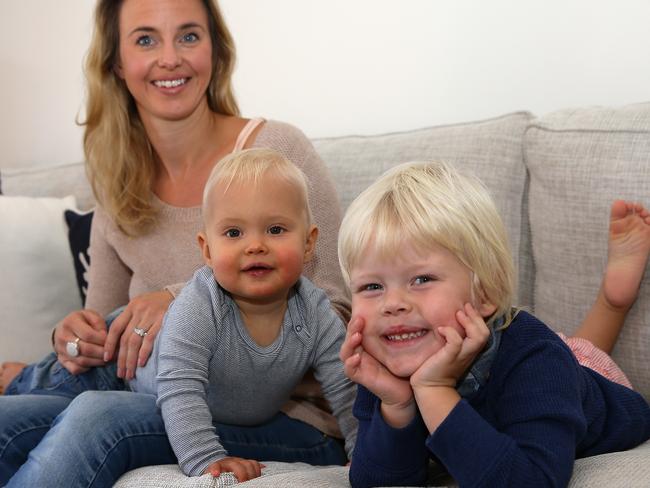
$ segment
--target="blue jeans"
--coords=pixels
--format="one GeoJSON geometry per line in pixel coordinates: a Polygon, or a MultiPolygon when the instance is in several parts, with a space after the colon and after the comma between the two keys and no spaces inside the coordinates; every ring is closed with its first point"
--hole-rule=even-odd
{"type": "MultiPolygon", "coordinates": [[[[155,402],[155,396],[127,391],[88,391],[72,399],[56,395],[34,395],[0,396],[0,484],[9,487],[111,487],[123,473],[139,467],[162,464],[176,464],[177,460],[169,443],[162,418],[155,402]]],[[[222,444],[230,455],[264,461],[304,462],[317,465],[346,464],[347,458],[340,442],[323,434],[312,426],[279,413],[266,424],[250,427],[215,424],[222,444]]]]}
{"type": "MultiPolygon", "coordinates": [[[[6,388],[5,395],[22,395],[26,394],[47,395],[58,395],[73,398],[83,392],[93,390],[123,390],[128,389],[123,380],[117,377],[117,367],[114,361],[103,366],[90,368],[87,372],[77,375],[73,375],[58,361],[55,353],[51,353],[38,363],[33,363],[25,367],[11,382],[6,388]]],[[[114,320],[126,307],[120,307],[108,315],[105,319],[108,328],[114,320]]]]}

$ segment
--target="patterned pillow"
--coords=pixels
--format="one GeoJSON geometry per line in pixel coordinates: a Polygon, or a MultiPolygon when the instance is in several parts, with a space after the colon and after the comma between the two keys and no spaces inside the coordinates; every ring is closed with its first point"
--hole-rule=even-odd
{"type": "Polygon", "coordinates": [[[83,304],[85,304],[88,283],[87,278],[90,264],[90,260],[88,252],[93,211],[82,213],[72,210],[66,210],[64,214],[68,229],[68,239],[74,262],[75,273],[81,299],[83,304]]]}

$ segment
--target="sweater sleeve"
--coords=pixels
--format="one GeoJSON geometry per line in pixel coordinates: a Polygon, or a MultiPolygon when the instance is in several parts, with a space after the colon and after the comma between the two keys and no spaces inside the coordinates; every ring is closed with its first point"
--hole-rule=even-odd
{"type": "Polygon", "coordinates": [[[350,300],[340,270],[337,251],[338,230],[341,219],[340,205],[335,187],[327,168],[309,140],[300,130],[288,124],[268,120],[257,137],[252,147],[267,147],[277,150],[290,160],[303,171],[307,178],[309,186],[309,201],[315,223],[319,229],[319,233],[315,256],[306,266],[304,272],[307,277],[326,292],[332,304],[346,324],[350,317],[350,300]]]}
{"type": "Polygon", "coordinates": [[[381,416],[379,399],[359,384],[353,415],[359,420],[359,428],[349,474],[351,484],[353,488],[361,488],[379,486],[424,486],[426,479],[429,454],[425,445],[427,431],[421,418],[417,415],[411,423],[403,428],[397,429],[388,425],[381,416]]]}
{"type": "Polygon", "coordinates": [[[205,285],[198,283],[196,276],[172,304],[165,317],[160,336],[157,383],[158,401],[170,443],[176,455],[180,469],[188,476],[200,476],[210,464],[226,456],[227,452],[221,444],[212,422],[212,417],[206,398],[206,391],[209,381],[209,364],[213,352],[211,347],[217,340],[215,322],[219,318],[214,316],[211,302],[210,293],[205,285]]]}
{"type": "Polygon", "coordinates": [[[322,291],[314,289],[313,297],[307,297],[315,305],[316,316],[311,321],[318,324],[318,333],[314,342],[315,348],[314,361],[313,365],[315,377],[321,385],[324,396],[330,406],[345,440],[346,453],[350,459],[356,442],[357,428],[358,424],[352,413],[352,409],[356,395],[356,386],[347,377],[344,372],[343,364],[339,357],[339,351],[345,337],[345,326],[339,316],[332,308],[328,299],[322,291]]]}
{"type": "Polygon", "coordinates": [[[104,316],[121,306],[126,305],[129,300],[129,285],[131,277],[131,270],[122,262],[110,241],[109,236],[112,231],[109,217],[104,211],[101,206],[97,206],[92,220],[89,251],[90,262],[88,282],[88,288],[85,308],[96,311],[104,316]]]}
{"type": "Polygon", "coordinates": [[[510,362],[506,370],[499,369],[498,376],[493,366],[490,381],[498,385],[493,397],[495,403],[491,409],[495,418],[488,421],[465,400],[460,401],[427,440],[427,447],[444,465],[461,487],[533,487],[566,486],[571,478],[577,442],[586,432],[586,421],[582,413],[577,364],[568,349],[559,344],[540,342],[510,362]]]}

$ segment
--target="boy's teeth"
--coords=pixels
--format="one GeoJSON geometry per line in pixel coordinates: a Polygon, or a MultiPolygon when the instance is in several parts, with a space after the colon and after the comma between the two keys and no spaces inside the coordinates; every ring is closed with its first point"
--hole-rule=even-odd
{"type": "Polygon", "coordinates": [[[423,336],[426,332],[425,330],[421,330],[417,332],[416,332],[397,334],[392,335],[388,335],[387,338],[392,341],[398,341],[414,339],[423,336]]]}
{"type": "Polygon", "coordinates": [[[186,80],[183,77],[182,79],[172,80],[162,80],[154,81],[154,84],[158,87],[171,88],[179,86],[185,83],[186,80]]]}

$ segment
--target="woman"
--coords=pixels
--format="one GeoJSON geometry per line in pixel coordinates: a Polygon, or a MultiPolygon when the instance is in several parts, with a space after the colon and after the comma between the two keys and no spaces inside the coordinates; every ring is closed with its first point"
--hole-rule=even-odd
{"type": "MultiPolygon", "coordinates": [[[[96,6],[94,34],[86,63],[88,98],[84,143],[90,180],[98,202],[91,233],[91,264],[86,309],[70,314],[54,329],[53,344],[66,379],[92,368],[106,381],[105,390],[125,388],[115,378],[132,379],[138,365],[146,363],[164,313],[176,293],[202,263],[195,237],[200,228],[200,202],[204,183],[216,161],[232,151],[249,147],[271,147],[282,153],[304,171],[311,185],[310,203],[322,236],[316,257],[305,273],[320,287],[326,290],[335,307],[346,319],[350,308],[338,269],[336,253],[337,230],[340,219],[334,187],[309,141],[296,129],[280,122],[240,119],[230,83],[235,59],[233,42],[216,4],[209,0],[100,0],[96,6]],[[126,303],[106,334],[104,316],[126,303]],[[115,366],[106,366],[118,350],[115,366]]],[[[0,484],[11,486],[110,486],[124,472],[139,466],[176,462],[165,435],[153,397],[125,391],[87,392],[74,399],[50,395],[0,396],[0,484]]],[[[296,439],[295,460],[318,463],[318,454],[310,458],[310,450],[321,454],[324,448],[344,463],[345,455],[341,445],[306,423],[290,420],[296,439]]],[[[226,446],[228,433],[221,435],[226,446]]]]}

